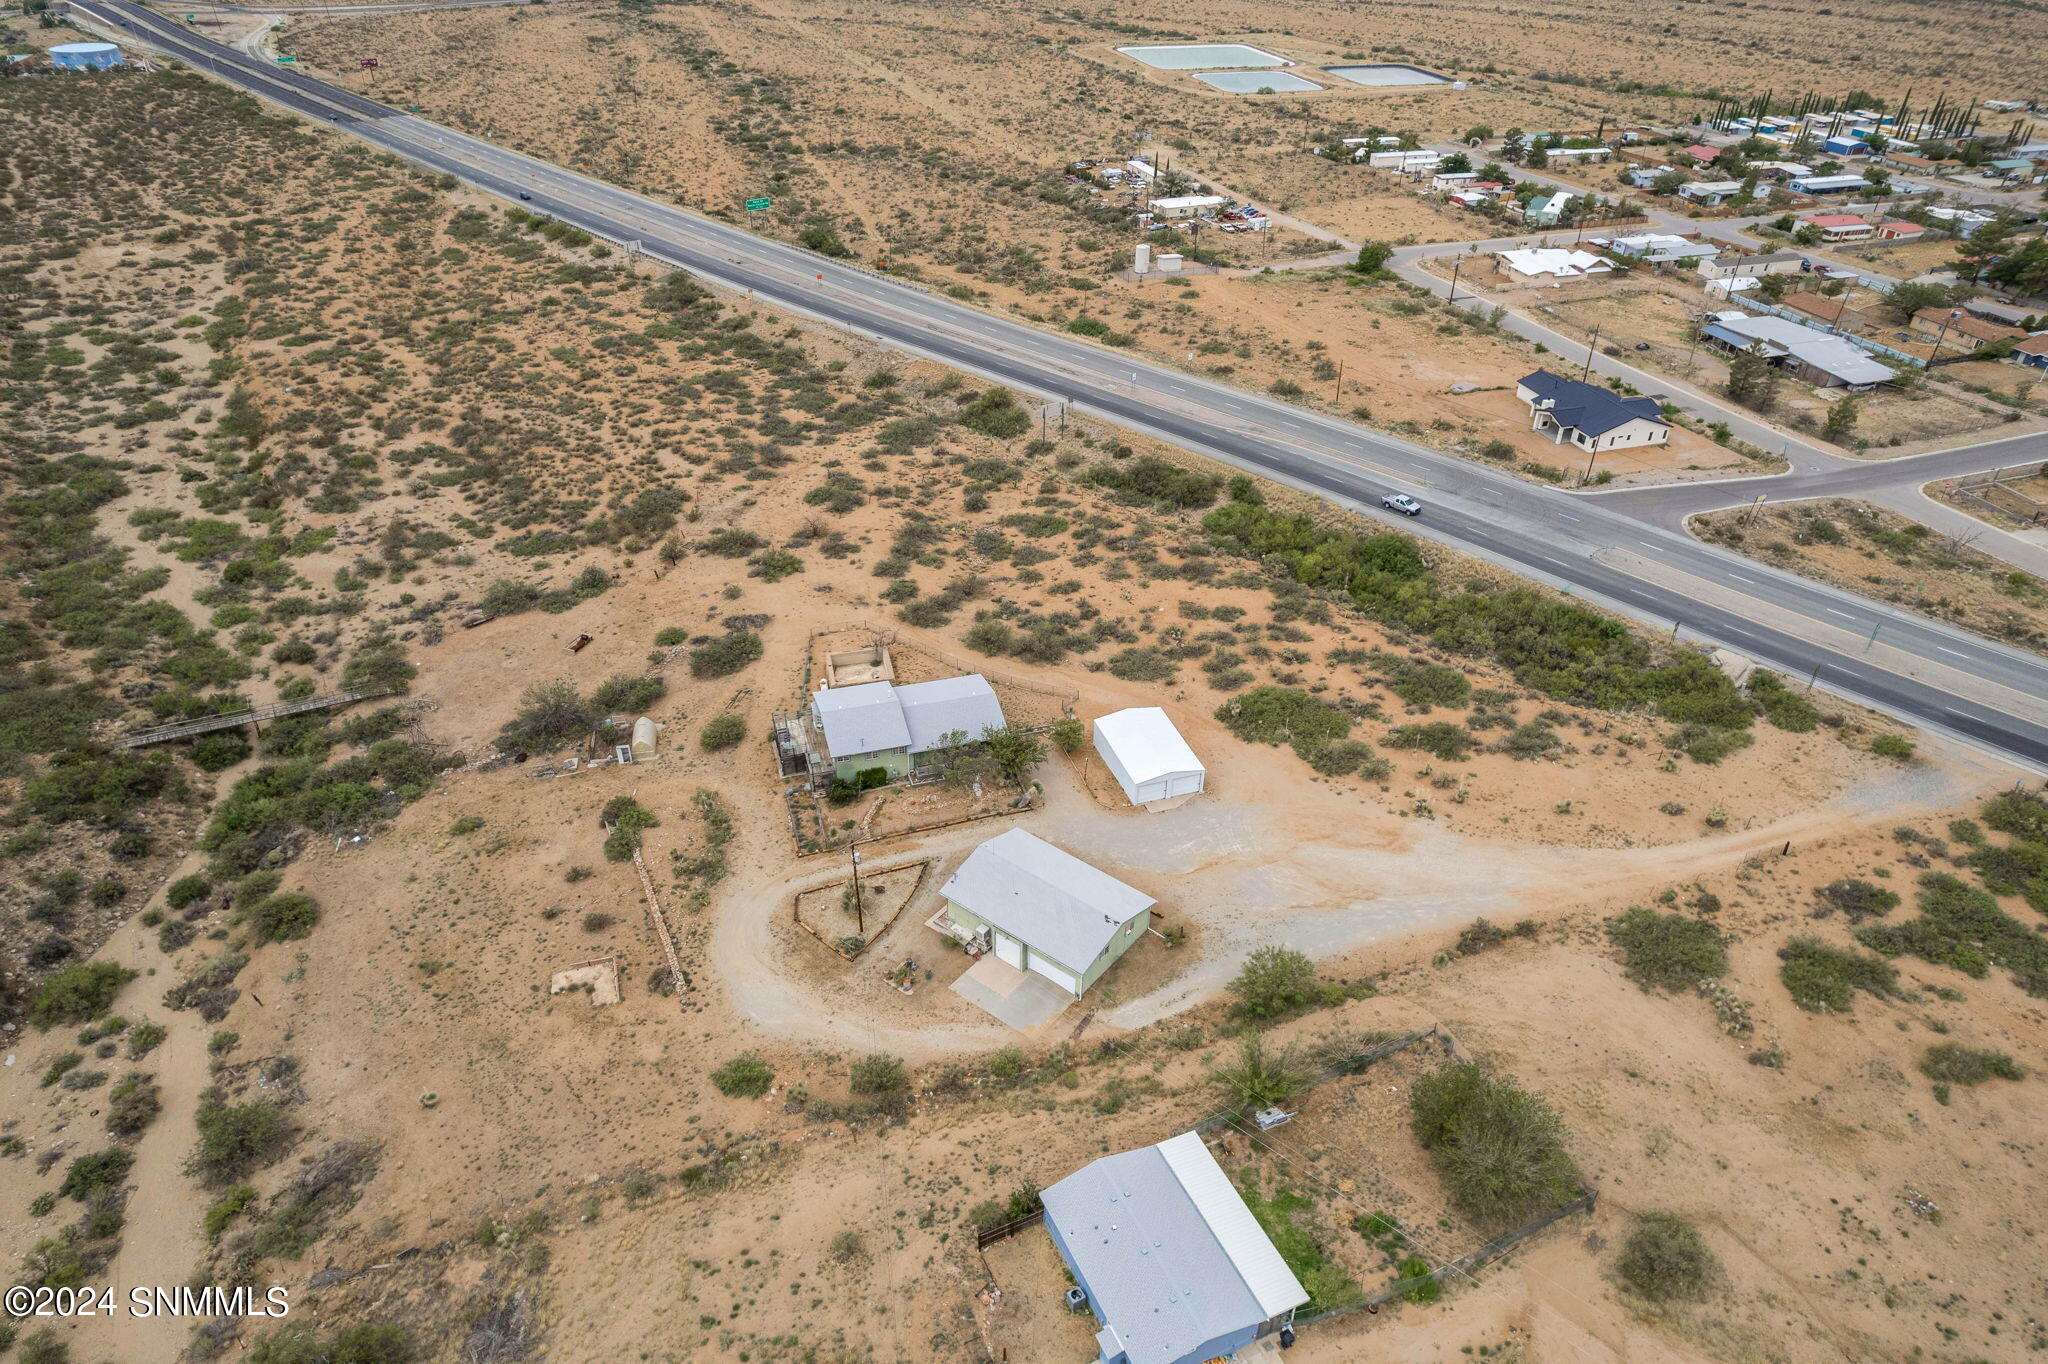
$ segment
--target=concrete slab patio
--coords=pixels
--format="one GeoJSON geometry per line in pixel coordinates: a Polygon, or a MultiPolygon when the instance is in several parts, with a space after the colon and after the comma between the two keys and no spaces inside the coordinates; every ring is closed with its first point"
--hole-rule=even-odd
{"type": "Polygon", "coordinates": [[[1009,965],[992,956],[985,956],[953,983],[952,991],[1019,1032],[1030,1032],[1050,1021],[1075,1002],[1073,997],[1043,977],[1009,965]]]}

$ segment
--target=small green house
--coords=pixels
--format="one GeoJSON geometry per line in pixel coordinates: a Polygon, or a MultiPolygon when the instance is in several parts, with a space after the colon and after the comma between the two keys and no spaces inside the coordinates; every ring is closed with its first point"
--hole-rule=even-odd
{"type": "Polygon", "coordinates": [[[907,776],[929,756],[966,738],[979,739],[986,730],[1002,728],[1006,722],[992,686],[978,674],[899,686],[887,680],[815,691],[811,707],[824,736],[835,777],[850,780],[863,770],[883,768],[892,781],[907,776]]]}
{"type": "Polygon", "coordinates": [[[1088,991],[1146,929],[1154,899],[1024,830],[1012,829],[978,846],[942,888],[944,922],[953,936],[971,944],[983,943],[1001,961],[1044,977],[1076,997],[1088,991]]]}

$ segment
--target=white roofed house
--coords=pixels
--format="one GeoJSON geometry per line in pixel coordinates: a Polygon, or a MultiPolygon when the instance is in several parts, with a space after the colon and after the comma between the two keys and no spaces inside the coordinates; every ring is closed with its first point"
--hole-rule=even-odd
{"type": "Polygon", "coordinates": [[[1663,263],[1708,259],[1719,255],[1720,247],[1715,243],[1691,239],[1671,234],[1646,233],[1612,239],[1607,243],[1609,252],[1646,263],[1663,263]]]}
{"type": "Polygon", "coordinates": [[[1167,799],[1200,793],[1205,787],[1206,770],[1162,708],[1134,707],[1101,716],[1094,722],[1093,745],[1132,804],[1143,806],[1167,799]]]}
{"type": "Polygon", "coordinates": [[[1036,973],[1074,997],[1085,993],[1148,929],[1153,898],[1022,829],[1012,829],[979,845],[940,890],[945,907],[930,925],[975,948],[984,945],[997,959],[1020,970],[1036,973]]]}
{"type": "Polygon", "coordinates": [[[1204,211],[1221,207],[1228,202],[1224,197],[1212,195],[1186,195],[1151,200],[1147,207],[1163,220],[1176,220],[1194,217],[1204,211]]]}
{"type": "Polygon", "coordinates": [[[813,694],[812,709],[836,777],[850,780],[860,772],[883,768],[891,781],[908,775],[922,760],[963,740],[978,740],[986,730],[1003,728],[1006,722],[992,686],[977,674],[899,686],[887,680],[825,689],[813,694]]]}
{"type": "Polygon", "coordinates": [[[1097,1364],[1194,1364],[1231,1355],[1285,1330],[1310,1297],[1196,1131],[1157,1144],[1101,1157],[1043,1191],[1044,1226],[1099,1323],[1097,1364]]]}
{"type": "Polygon", "coordinates": [[[1557,248],[1506,249],[1495,253],[1505,273],[1515,283],[1554,282],[1613,271],[1613,264],[1607,260],[1584,250],[1557,248]]]}

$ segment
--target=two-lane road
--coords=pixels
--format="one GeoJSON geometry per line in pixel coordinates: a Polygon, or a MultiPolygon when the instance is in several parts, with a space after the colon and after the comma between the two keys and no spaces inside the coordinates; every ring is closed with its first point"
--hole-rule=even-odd
{"type": "Polygon", "coordinates": [[[69,0],[74,11],[215,73],[223,80],[495,195],[527,197],[532,207],[720,285],[1157,436],[1377,517],[1379,495],[1397,489],[1420,497],[1428,511],[1404,527],[1602,603],[1653,625],[1714,641],[1775,668],[2048,771],[2048,661],[1704,546],[1680,532],[1281,401],[967,307],[895,279],[837,262],[476,139],[213,43],[124,0],[69,0]]]}

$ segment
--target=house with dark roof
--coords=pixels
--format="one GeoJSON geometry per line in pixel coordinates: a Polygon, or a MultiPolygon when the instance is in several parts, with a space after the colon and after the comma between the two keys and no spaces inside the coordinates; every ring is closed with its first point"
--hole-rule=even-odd
{"type": "Polygon", "coordinates": [[[1529,405],[1533,430],[1551,432],[1554,444],[1570,443],[1589,453],[1668,443],[1670,427],[1655,399],[1622,396],[1602,386],[1571,380],[1541,369],[1518,380],[1516,395],[1529,405]]]}
{"type": "Polygon", "coordinates": [[[1231,1355],[1276,1334],[1283,1348],[1290,1343],[1293,1315],[1310,1297],[1197,1132],[1190,1131],[1154,1145],[1101,1157],[1043,1191],[1044,1225],[1098,1323],[1098,1364],[1196,1364],[1231,1355]]]}

